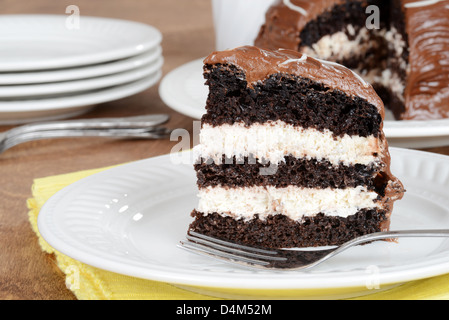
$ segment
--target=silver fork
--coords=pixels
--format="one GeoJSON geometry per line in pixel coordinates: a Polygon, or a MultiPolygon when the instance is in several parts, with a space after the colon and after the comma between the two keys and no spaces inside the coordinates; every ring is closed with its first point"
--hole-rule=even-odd
{"type": "Polygon", "coordinates": [[[434,230],[405,230],[373,233],[356,238],[339,246],[310,248],[278,249],[270,249],[245,246],[234,243],[221,240],[191,231],[187,234],[186,239],[181,241],[178,246],[183,249],[201,255],[214,258],[224,262],[252,268],[261,269],[298,270],[304,270],[312,268],[354,246],[359,245],[378,240],[398,238],[401,237],[449,237],[449,230],[444,229],[434,230]]]}
{"type": "Polygon", "coordinates": [[[18,144],[30,141],[37,140],[55,138],[78,137],[104,137],[127,138],[157,139],[161,139],[170,135],[171,131],[170,129],[158,126],[169,121],[169,116],[165,114],[118,118],[103,118],[91,119],[69,120],[41,122],[37,123],[32,123],[16,127],[5,132],[0,133],[0,153],[18,144]]]}

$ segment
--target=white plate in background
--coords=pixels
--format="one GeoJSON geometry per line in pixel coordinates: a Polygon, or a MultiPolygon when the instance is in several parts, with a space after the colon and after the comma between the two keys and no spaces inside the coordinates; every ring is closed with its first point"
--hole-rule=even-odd
{"type": "Polygon", "coordinates": [[[10,125],[30,122],[62,119],[72,117],[86,112],[93,108],[96,104],[107,102],[123,98],[136,94],[149,88],[157,83],[161,77],[163,71],[159,70],[146,77],[136,81],[116,86],[73,94],[66,94],[57,96],[36,98],[28,100],[20,100],[5,102],[0,102],[0,124],[5,125],[10,125]]]}
{"type": "MultiPolygon", "coordinates": [[[[208,92],[203,75],[203,59],[198,59],[185,64],[169,72],[162,80],[159,89],[159,94],[166,105],[182,114],[186,115],[195,119],[200,119],[205,112],[205,105],[208,92]]],[[[392,117],[387,113],[388,116],[384,122],[384,132],[391,146],[407,148],[428,148],[444,146],[449,146],[449,119],[421,121],[402,121],[388,120],[392,117]]]]}
{"type": "Polygon", "coordinates": [[[67,28],[67,23],[71,16],[63,15],[0,15],[0,72],[23,71],[51,69],[73,67],[100,63],[134,56],[150,50],[160,44],[162,37],[160,31],[153,27],[142,23],[116,19],[97,17],[80,16],[79,28],[67,28]]]}
{"type": "MultiPolygon", "coordinates": [[[[190,213],[197,204],[196,178],[190,152],[162,156],[139,161],[113,168],[78,181],[55,194],[43,207],[38,218],[39,231],[45,240],[58,251],[79,261],[98,268],[135,277],[171,283],[185,289],[221,297],[270,298],[338,298],[365,295],[410,281],[441,275],[449,272],[449,238],[400,238],[397,243],[381,241],[350,249],[313,269],[306,271],[281,271],[249,270],[190,253],[178,248],[177,244],[184,238],[191,220],[190,213]]],[[[391,226],[391,230],[410,229],[434,229],[449,228],[449,157],[412,150],[391,148],[392,164],[391,170],[404,184],[407,190],[403,199],[395,203],[391,226]]]]}
{"type": "Polygon", "coordinates": [[[0,111],[4,111],[9,101],[15,104],[15,100],[23,100],[33,96],[33,100],[41,96],[48,95],[69,94],[84,91],[90,91],[119,85],[141,79],[150,75],[162,68],[164,60],[161,56],[154,61],[140,67],[118,73],[111,74],[99,77],[95,77],[87,79],[82,79],[71,81],[66,81],[50,83],[44,83],[17,85],[0,86],[0,111]]]}
{"type": "Polygon", "coordinates": [[[208,89],[203,78],[203,59],[199,59],[187,63],[169,72],[161,81],[159,88],[159,94],[162,100],[171,108],[182,114],[186,115],[195,119],[200,119],[205,112],[205,106],[208,93],[208,89]]]}
{"type": "Polygon", "coordinates": [[[48,70],[39,70],[27,72],[14,72],[0,73],[0,85],[18,85],[31,84],[46,83],[62,81],[68,81],[98,77],[131,70],[141,67],[152,62],[161,57],[162,51],[162,47],[158,46],[150,50],[139,55],[127,58],[116,60],[109,62],[85,66],[62,69],[48,70]]]}

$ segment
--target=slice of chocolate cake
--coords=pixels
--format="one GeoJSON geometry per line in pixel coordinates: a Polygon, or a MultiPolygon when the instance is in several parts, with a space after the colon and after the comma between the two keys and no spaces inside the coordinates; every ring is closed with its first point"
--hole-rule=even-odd
{"type": "Polygon", "coordinates": [[[200,144],[194,149],[198,159],[195,166],[199,191],[199,205],[192,213],[194,220],[190,226],[190,230],[218,238],[250,245],[269,247],[303,247],[341,244],[355,237],[374,232],[388,230],[394,201],[401,198],[404,192],[402,184],[391,173],[388,146],[382,130],[384,113],[383,103],[371,86],[350,70],[340,65],[315,59],[291,50],[267,51],[250,45],[212,54],[204,60],[204,74],[209,90],[205,114],[201,119],[200,144]]]}

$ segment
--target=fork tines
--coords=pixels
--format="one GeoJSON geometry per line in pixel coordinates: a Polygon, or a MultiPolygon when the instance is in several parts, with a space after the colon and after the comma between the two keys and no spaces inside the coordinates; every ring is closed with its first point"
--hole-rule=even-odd
{"type": "Polygon", "coordinates": [[[191,231],[189,231],[185,241],[180,242],[180,247],[190,251],[229,262],[234,262],[240,265],[243,263],[255,267],[269,268],[270,266],[280,262],[284,262],[288,259],[280,256],[278,251],[240,245],[235,243],[225,241],[191,231]]]}
{"type": "Polygon", "coordinates": [[[185,240],[180,242],[180,247],[190,251],[229,262],[234,262],[240,265],[243,263],[255,267],[269,268],[273,263],[277,262],[286,261],[287,259],[279,256],[277,251],[270,250],[259,248],[240,245],[236,243],[225,241],[204,235],[190,230],[185,240]]]}

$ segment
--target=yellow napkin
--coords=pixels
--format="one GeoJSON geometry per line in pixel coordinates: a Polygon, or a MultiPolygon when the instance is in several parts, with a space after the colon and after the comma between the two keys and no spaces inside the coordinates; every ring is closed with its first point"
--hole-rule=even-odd
{"type": "MultiPolygon", "coordinates": [[[[32,185],[32,198],[28,199],[27,204],[29,211],[29,219],[32,227],[38,237],[41,248],[47,253],[54,255],[58,266],[66,276],[66,286],[81,300],[209,300],[218,298],[187,291],[167,283],[140,279],[98,269],[75,260],[53,249],[40,235],[37,226],[37,219],[40,209],[48,199],[58,191],[76,181],[80,179],[109,168],[102,168],[36,179],[32,185]]],[[[431,278],[414,281],[383,291],[352,299],[391,300],[422,300],[426,299],[439,300],[449,299],[449,274],[431,278]]],[[[270,292],[266,292],[266,297],[270,298],[270,292]]]]}

